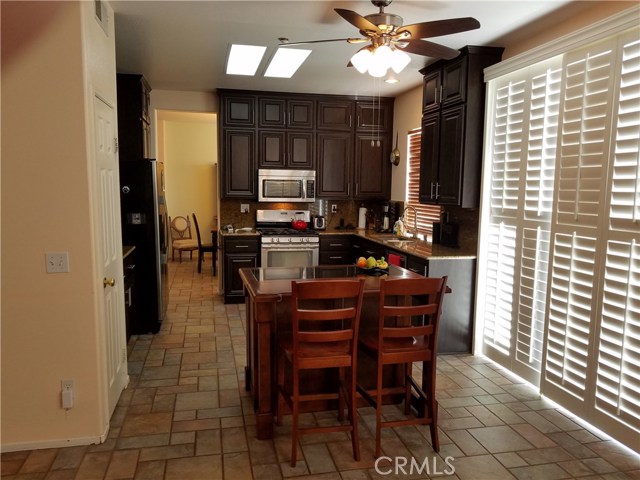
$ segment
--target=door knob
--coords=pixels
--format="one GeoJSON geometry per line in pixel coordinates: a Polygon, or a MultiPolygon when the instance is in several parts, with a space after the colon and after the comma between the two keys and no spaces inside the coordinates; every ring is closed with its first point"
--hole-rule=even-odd
{"type": "Polygon", "coordinates": [[[108,285],[109,286],[113,287],[115,284],[115,279],[113,278],[107,279],[106,276],[103,280],[103,286],[105,289],[108,285]]]}

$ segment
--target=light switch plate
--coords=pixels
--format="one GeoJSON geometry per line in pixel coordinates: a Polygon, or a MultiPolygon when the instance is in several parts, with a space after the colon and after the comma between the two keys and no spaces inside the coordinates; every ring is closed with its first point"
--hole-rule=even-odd
{"type": "Polygon", "coordinates": [[[241,204],[241,213],[249,213],[249,204],[241,204]]]}
{"type": "Polygon", "coordinates": [[[69,259],[68,252],[48,252],[45,254],[46,268],[46,273],[65,273],[69,272],[69,259]]]}

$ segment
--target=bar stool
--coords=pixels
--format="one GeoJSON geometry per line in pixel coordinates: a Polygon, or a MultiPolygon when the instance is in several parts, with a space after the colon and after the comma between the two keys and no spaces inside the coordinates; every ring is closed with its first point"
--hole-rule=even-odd
{"type": "Polygon", "coordinates": [[[368,390],[358,383],[357,390],[376,410],[376,459],[381,453],[381,428],[409,425],[430,425],[432,446],[435,451],[439,452],[439,442],[437,430],[437,415],[438,405],[435,397],[437,336],[443,298],[446,288],[447,276],[440,278],[398,279],[381,279],[380,285],[379,316],[377,330],[367,330],[360,333],[359,342],[359,350],[377,361],[377,377],[375,390],[368,390]],[[407,417],[411,414],[412,386],[416,393],[419,401],[418,416],[392,421],[382,421],[382,407],[383,395],[404,394],[404,413],[407,417]],[[383,387],[383,366],[402,364],[403,385],[392,387],[383,387]],[[418,385],[412,376],[412,362],[423,362],[423,372],[422,385],[418,385]]]}
{"type": "Polygon", "coordinates": [[[292,281],[291,310],[292,327],[290,334],[278,334],[277,381],[277,424],[282,426],[282,418],[285,401],[292,412],[292,442],[291,467],[296,466],[298,436],[311,433],[349,431],[351,435],[354,459],[358,461],[360,457],[357,426],[356,393],[357,340],[364,285],[364,279],[326,279],[328,280],[292,281]],[[347,408],[349,424],[299,428],[298,421],[300,403],[309,401],[338,399],[338,420],[342,422],[345,404],[347,408]],[[339,381],[335,392],[300,393],[300,373],[305,370],[338,368],[339,381]],[[288,364],[291,371],[291,385],[285,385],[285,368],[288,364]]]}

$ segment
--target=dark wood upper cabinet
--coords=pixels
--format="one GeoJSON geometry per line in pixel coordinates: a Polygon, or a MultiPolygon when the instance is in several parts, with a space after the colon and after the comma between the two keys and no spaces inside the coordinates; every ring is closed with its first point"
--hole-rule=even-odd
{"type": "Polygon", "coordinates": [[[318,101],[317,108],[318,113],[317,126],[318,130],[349,131],[353,131],[354,102],[350,100],[329,100],[323,99],[318,101]]]}
{"type": "Polygon", "coordinates": [[[223,196],[229,198],[257,198],[257,168],[255,150],[255,131],[238,129],[237,130],[227,129],[224,133],[222,145],[224,146],[221,173],[223,192],[223,196]]]}
{"type": "Polygon", "coordinates": [[[317,163],[316,184],[317,182],[316,195],[319,197],[324,197],[336,199],[345,198],[349,198],[351,194],[351,170],[350,166],[353,164],[353,153],[352,134],[345,132],[320,132],[317,136],[317,163]]]}
{"type": "Polygon", "coordinates": [[[483,150],[483,124],[485,99],[484,68],[499,62],[502,54],[503,48],[469,46],[462,49],[460,56],[452,60],[435,62],[421,70],[423,76],[423,108],[419,202],[459,206],[465,208],[475,208],[479,207],[481,166],[483,150]]]}
{"type": "Polygon", "coordinates": [[[262,130],[258,132],[258,168],[279,168],[304,169],[309,170],[314,168],[314,132],[294,131],[262,130]]]}
{"type": "Polygon", "coordinates": [[[237,96],[224,96],[223,99],[224,104],[223,109],[223,123],[225,126],[236,127],[255,127],[255,109],[256,99],[252,96],[237,96]]]}
{"type": "Polygon", "coordinates": [[[259,115],[258,116],[258,128],[291,128],[313,130],[315,117],[315,104],[313,100],[293,99],[289,99],[282,97],[259,97],[258,102],[259,115]]]}
{"type": "Polygon", "coordinates": [[[117,99],[118,121],[118,153],[120,161],[132,161],[148,158],[150,154],[150,125],[149,108],[151,87],[143,76],[138,74],[117,74],[117,99]]]}
{"type": "Polygon", "coordinates": [[[359,131],[390,131],[392,126],[393,117],[392,113],[393,105],[387,102],[377,102],[356,102],[356,129],[359,131]]]}
{"type": "Polygon", "coordinates": [[[354,197],[360,199],[375,198],[386,199],[390,198],[391,179],[391,163],[389,162],[390,142],[390,136],[387,134],[362,134],[358,133],[356,137],[353,186],[354,190],[354,197]]]}

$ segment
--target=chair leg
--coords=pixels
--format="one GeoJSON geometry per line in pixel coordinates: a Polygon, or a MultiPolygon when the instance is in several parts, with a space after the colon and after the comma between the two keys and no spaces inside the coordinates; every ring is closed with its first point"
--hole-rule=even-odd
{"type": "Polygon", "coordinates": [[[182,250],[179,250],[179,262],[181,265],[182,257],[182,250]]]}
{"type": "Polygon", "coordinates": [[[201,251],[199,251],[198,254],[198,261],[197,272],[200,273],[201,273],[201,267],[203,259],[203,255],[201,251]]]}
{"type": "Polygon", "coordinates": [[[293,373],[293,389],[292,393],[293,397],[292,402],[292,437],[291,466],[295,468],[297,461],[298,426],[299,402],[299,371],[294,366],[293,373]]]}
{"type": "Polygon", "coordinates": [[[411,408],[411,382],[408,380],[412,373],[412,364],[408,362],[405,366],[405,380],[404,378],[405,386],[405,403],[404,414],[409,416],[411,408]]]}
{"type": "Polygon", "coordinates": [[[175,259],[175,249],[172,248],[172,260],[174,263],[175,259]]]}
{"type": "Polygon", "coordinates": [[[440,448],[437,427],[438,407],[438,403],[435,397],[435,366],[423,363],[423,389],[428,399],[426,407],[427,415],[431,419],[430,430],[433,451],[439,452],[440,448]]]}
{"type": "Polygon", "coordinates": [[[276,420],[276,424],[280,426],[282,425],[282,421],[284,404],[283,392],[284,386],[284,357],[282,354],[278,354],[277,363],[277,385],[276,420]]]}
{"type": "Polygon", "coordinates": [[[345,378],[345,367],[339,367],[338,394],[338,421],[342,422],[344,419],[344,411],[346,407],[345,402],[346,387],[345,378]]]}
{"type": "Polygon", "coordinates": [[[383,368],[381,358],[378,359],[377,375],[376,408],[376,437],[375,454],[375,458],[379,458],[381,454],[381,440],[382,418],[381,409],[382,411],[382,390],[383,386],[382,377],[382,372],[383,368]]]}
{"type": "Polygon", "coordinates": [[[348,413],[352,428],[352,433],[351,431],[353,453],[355,461],[360,461],[359,437],[358,432],[358,422],[356,404],[356,368],[355,365],[351,367],[351,374],[349,388],[349,400],[348,413]]]}

